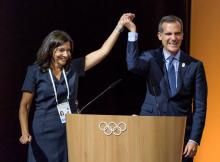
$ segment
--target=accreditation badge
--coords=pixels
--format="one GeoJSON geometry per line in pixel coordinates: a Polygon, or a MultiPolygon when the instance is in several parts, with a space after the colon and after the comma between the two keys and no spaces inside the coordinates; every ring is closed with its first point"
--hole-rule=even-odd
{"type": "Polygon", "coordinates": [[[69,102],[63,102],[65,103],[58,104],[57,107],[58,111],[61,121],[61,123],[66,123],[66,114],[69,114],[67,113],[71,114],[71,110],[70,107],[69,102]]]}

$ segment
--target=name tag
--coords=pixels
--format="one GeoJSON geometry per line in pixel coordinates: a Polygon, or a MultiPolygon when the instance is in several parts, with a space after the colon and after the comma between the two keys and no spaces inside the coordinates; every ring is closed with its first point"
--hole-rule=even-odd
{"type": "Polygon", "coordinates": [[[58,104],[57,107],[58,111],[61,121],[61,123],[66,123],[66,115],[67,113],[71,114],[71,110],[70,107],[69,102],[63,102],[65,103],[58,104]]]}

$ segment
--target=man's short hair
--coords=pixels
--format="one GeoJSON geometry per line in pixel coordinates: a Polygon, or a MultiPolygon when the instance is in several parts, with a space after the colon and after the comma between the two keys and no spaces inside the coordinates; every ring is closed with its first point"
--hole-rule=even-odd
{"type": "Polygon", "coordinates": [[[181,26],[181,30],[183,33],[183,24],[182,20],[178,17],[173,15],[170,15],[162,17],[159,23],[158,28],[158,32],[162,32],[161,33],[163,32],[163,28],[162,27],[163,23],[166,23],[164,22],[169,23],[179,22],[181,26]]]}

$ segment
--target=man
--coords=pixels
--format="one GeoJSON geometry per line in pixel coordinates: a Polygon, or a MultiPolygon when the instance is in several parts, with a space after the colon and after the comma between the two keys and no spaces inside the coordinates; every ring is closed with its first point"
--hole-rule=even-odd
{"type": "Polygon", "coordinates": [[[181,19],[175,16],[172,15],[166,16],[161,19],[158,28],[158,38],[162,43],[162,47],[152,50],[139,53],[138,48],[138,35],[136,32],[136,25],[131,21],[130,21],[124,25],[130,32],[128,33],[127,56],[127,62],[128,70],[143,76],[146,80],[147,84],[147,91],[144,103],[142,105],[140,115],[159,116],[157,115],[168,116],[187,116],[187,121],[185,139],[185,144],[183,162],[192,162],[197,150],[197,148],[200,143],[201,138],[205,122],[207,99],[207,86],[204,68],[202,62],[184,53],[180,48],[183,38],[183,24],[181,19]]]}

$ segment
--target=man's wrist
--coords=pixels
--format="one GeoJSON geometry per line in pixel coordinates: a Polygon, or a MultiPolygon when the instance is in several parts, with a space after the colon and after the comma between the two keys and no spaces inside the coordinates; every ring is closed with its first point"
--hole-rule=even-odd
{"type": "Polygon", "coordinates": [[[198,144],[196,141],[189,139],[190,140],[187,142],[191,142],[196,144],[197,146],[198,144]]]}
{"type": "Polygon", "coordinates": [[[134,32],[128,32],[128,41],[133,42],[137,40],[138,38],[138,33],[134,32]]]}

